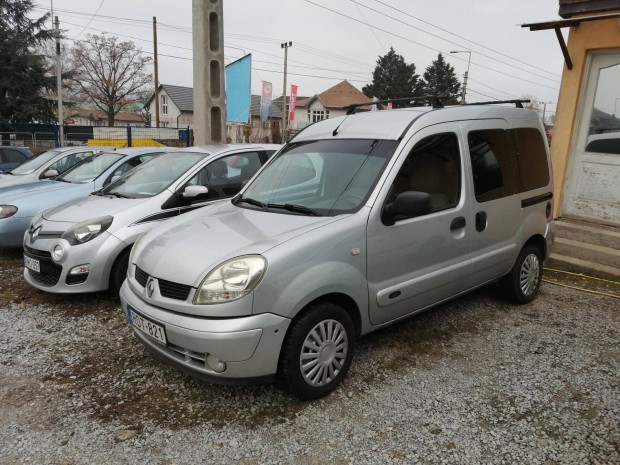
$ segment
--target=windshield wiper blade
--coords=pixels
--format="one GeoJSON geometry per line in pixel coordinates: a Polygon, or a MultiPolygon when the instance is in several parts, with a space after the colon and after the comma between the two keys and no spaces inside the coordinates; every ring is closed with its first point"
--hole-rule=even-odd
{"type": "Polygon", "coordinates": [[[234,201],[234,205],[236,205],[243,202],[252,205],[257,206],[261,208],[265,211],[267,211],[268,205],[262,202],[252,198],[246,197],[240,197],[234,201]]]}
{"type": "Polygon", "coordinates": [[[267,207],[272,208],[281,208],[293,212],[302,213],[311,216],[323,216],[318,212],[310,208],[301,205],[291,204],[267,204],[267,207]]]}
{"type": "Polygon", "coordinates": [[[53,180],[67,183],[71,183],[71,181],[66,180],[63,178],[53,178],[53,180]]]}
{"type": "Polygon", "coordinates": [[[125,194],[114,192],[106,192],[106,193],[102,195],[108,195],[113,196],[119,198],[133,198],[125,194]]]}

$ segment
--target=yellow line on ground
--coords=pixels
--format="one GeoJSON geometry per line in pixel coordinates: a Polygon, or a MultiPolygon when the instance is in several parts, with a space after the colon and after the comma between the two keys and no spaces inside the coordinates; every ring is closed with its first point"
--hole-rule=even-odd
{"type": "Polygon", "coordinates": [[[604,279],[578,273],[569,272],[567,271],[549,268],[544,267],[543,270],[549,271],[566,274],[569,275],[581,277],[589,279],[601,281],[616,284],[616,285],[620,284],[620,282],[619,281],[604,279]]]}
{"type": "Polygon", "coordinates": [[[596,291],[591,290],[574,286],[564,284],[544,279],[541,281],[548,283],[556,285],[581,291],[594,294],[620,299],[619,295],[612,294],[596,291]]]}

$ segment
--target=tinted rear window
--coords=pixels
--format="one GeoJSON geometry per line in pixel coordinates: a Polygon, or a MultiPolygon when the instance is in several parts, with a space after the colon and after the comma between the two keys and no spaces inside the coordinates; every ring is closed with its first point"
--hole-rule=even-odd
{"type": "Polygon", "coordinates": [[[517,154],[517,162],[520,180],[519,192],[523,192],[546,186],[549,184],[549,171],[545,146],[545,142],[539,130],[532,128],[518,128],[509,131],[513,138],[515,147],[517,154]]]}

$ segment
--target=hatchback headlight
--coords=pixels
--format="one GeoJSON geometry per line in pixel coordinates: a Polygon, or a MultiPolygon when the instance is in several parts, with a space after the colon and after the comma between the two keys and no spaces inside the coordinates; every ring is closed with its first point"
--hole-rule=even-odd
{"type": "Polygon", "coordinates": [[[67,240],[72,245],[78,245],[89,241],[95,238],[109,228],[113,220],[113,216],[106,216],[85,221],[77,224],[63,233],[61,237],[67,240]]]}
{"type": "Polygon", "coordinates": [[[260,282],[264,275],[267,263],[264,257],[256,255],[238,257],[227,261],[221,264],[208,274],[201,284],[194,299],[194,304],[212,304],[228,302],[240,299],[251,292],[260,282]]]}
{"type": "Polygon", "coordinates": [[[0,219],[2,219],[10,217],[14,215],[18,210],[19,209],[15,206],[11,205],[0,205],[0,219]]]}

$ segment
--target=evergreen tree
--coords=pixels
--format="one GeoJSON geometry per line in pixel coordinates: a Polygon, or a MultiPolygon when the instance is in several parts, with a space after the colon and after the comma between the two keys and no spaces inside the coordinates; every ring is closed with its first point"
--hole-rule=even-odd
{"type": "MultiPolygon", "coordinates": [[[[369,97],[376,97],[382,100],[387,99],[394,99],[418,96],[422,95],[421,90],[421,83],[416,72],[415,64],[407,64],[402,56],[396,53],[391,46],[389,53],[378,59],[373,75],[373,79],[372,83],[363,87],[362,92],[369,97]]],[[[393,107],[396,108],[409,106],[408,102],[394,102],[393,107]]]]}
{"type": "Polygon", "coordinates": [[[458,103],[460,97],[461,85],[455,74],[454,68],[445,61],[443,56],[440,52],[437,58],[432,64],[427,67],[423,75],[423,81],[422,86],[424,95],[431,95],[448,97],[441,102],[448,105],[458,103]]]}
{"type": "Polygon", "coordinates": [[[47,14],[36,20],[31,19],[27,16],[33,9],[33,0],[0,0],[0,77],[0,121],[30,122],[35,121],[49,121],[54,119],[53,104],[43,94],[54,87],[55,81],[53,76],[47,75],[43,60],[35,51],[44,41],[53,38],[54,34],[52,30],[45,29],[45,21],[49,18],[47,14]]]}

